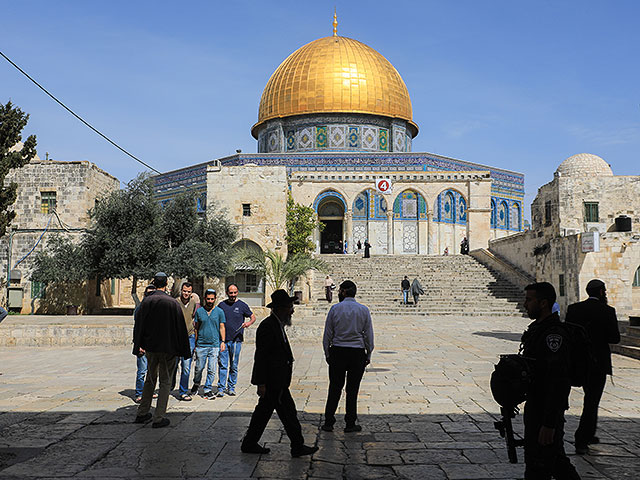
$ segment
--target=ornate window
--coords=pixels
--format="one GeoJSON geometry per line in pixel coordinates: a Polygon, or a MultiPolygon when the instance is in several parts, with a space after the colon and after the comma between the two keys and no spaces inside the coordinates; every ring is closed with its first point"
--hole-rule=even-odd
{"type": "Polygon", "coordinates": [[[508,214],[509,212],[507,204],[504,200],[500,205],[498,211],[498,220],[497,218],[499,228],[507,229],[509,225],[509,221],[508,214]]]}
{"type": "Polygon", "coordinates": [[[495,200],[491,199],[491,218],[490,222],[491,224],[491,228],[497,228],[497,208],[495,200]]]}
{"type": "Polygon", "coordinates": [[[635,273],[632,285],[634,287],[640,287],[640,268],[639,266],[635,273]]]}
{"type": "Polygon", "coordinates": [[[458,214],[458,223],[466,223],[467,217],[467,211],[466,202],[463,197],[459,197],[458,214]]]}

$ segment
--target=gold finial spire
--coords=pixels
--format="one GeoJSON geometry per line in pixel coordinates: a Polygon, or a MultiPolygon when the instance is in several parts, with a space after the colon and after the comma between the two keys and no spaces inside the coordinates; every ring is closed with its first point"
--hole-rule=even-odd
{"type": "Polygon", "coordinates": [[[336,7],[334,7],[334,11],[333,28],[333,36],[338,36],[337,33],[337,25],[338,27],[337,14],[336,7]]]}

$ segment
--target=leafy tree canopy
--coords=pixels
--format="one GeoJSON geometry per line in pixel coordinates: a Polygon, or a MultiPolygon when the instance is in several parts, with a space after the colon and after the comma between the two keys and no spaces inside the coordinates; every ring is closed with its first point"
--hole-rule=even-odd
{"type": "Polygon", "coordinates": [[[86,258],[82,247],[71,242],[69,238],[55,235],[48,239],[48,248],[37,253],[34,259],[33,268],[31,276],[31,280],[46,283],[44,284],[61,282],[70,283],[74,283],[81,282],[86,279],[86,258]]]}
{"type": "Polygon", "coordinates": [[[36,156],[36,139],[35,135],[30,135],[19,150],[13,149],[22,139],[21,133],[28,121],[29,116],[9,101],[6,105],[0,104],[0,236],[4,235],[8,226],[15,217],[15,212],[10,208],[16,200],[17,192],[17,184],[12,181],[9,185],[5,185],[5,177],[11,169],[19,168],[30,162],[36,156]]]}
{"type": "Polygon", "coordinates": [[[315,245],[312,239],[315,228],[323,229],[324,225],[317,220],[316,212],[312,207],[299,204],[295,202],[289,193],[287,204],[286,227],[286,239],[289,254],[309,254],[315,250],[315,245]]]}

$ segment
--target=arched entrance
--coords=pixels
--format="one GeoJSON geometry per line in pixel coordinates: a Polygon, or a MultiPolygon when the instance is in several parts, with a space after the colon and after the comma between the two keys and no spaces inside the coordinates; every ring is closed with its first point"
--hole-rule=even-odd
{"type": "Polygon", "coordinates": [[[341,195],[336,192],[325,192],[317,203],[316,209],[319,220],[324,226],[320,234],[320,253],[343,253],[344,249],[344,226],[345,204],[341,195]]]}
{"type": "Polygon", "coordinates": [[[416,191],[412,190],[406,190],[396,196],[393,207],[394,226],[395,236],[401,241],[401,245],[396,239],[396,252],[411,254],[419,253],[420,249],[419,221],[426,220],[426,203],[424,197],[416,191]]]}

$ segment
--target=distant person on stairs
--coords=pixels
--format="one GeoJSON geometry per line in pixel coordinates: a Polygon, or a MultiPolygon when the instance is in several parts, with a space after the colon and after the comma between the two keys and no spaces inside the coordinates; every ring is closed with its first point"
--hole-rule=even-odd
{"type": "Polygon", "coordinates": [[[411,286],[407,276],[405,276],[403,280],[401,282],[401,288],[403,296],[403,304],[408,304],[408,300],[410,289],[411,286]]]}
{"type": "Polygon", "coordinates": [[[364,258],[370,258],[370,252],[371,246],[368,241],[369,240],[365,240],[364,245],[364,258]]]}
{"type": "Polygon", "coordinates": [[[411,285],[411,293],[413,297],[414,301],[414,305],[418,305],[419,296],[425,293],[423,288],[416,276],[413,281],[411,285]]]}
{"type": "Polygon", "coordinates": [[[335,288],[335,285],[333,281],[329,275],[327,275],[325,279],[325,297],[328,303],[332,302],[333,289],[335,288]]]}

